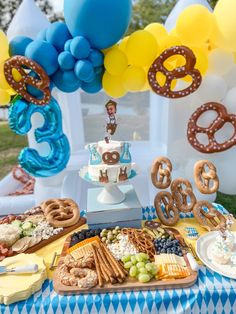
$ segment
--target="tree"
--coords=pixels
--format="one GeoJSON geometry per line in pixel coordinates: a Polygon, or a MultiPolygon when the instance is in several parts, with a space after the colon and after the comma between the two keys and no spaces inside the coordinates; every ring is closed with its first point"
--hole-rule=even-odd
{"type": "MultiPolygon", "coordinates": [[[[23,0],[1,0],[0,3],[0,27],[5,33],[11,21],[20,5],[22,1],[23,0]]],[[[53,6],[51,5],[49,0],[36,0],[36,2],[44,13],[48,16],[49,19],[54,21],[56,18],[56,20],[60,19],[59,17],[55,17],[53,6]]]]}
{"type": "Polygon", "coordinates": [[[178,0],[135,0],[133,6],[133,13],[131,22],[129,27],[128,34],[129,34],[138,29],[142,29],[146,26],[151,23],[156,22],[164,23],[164,22],[177,1],[178,0]]]}

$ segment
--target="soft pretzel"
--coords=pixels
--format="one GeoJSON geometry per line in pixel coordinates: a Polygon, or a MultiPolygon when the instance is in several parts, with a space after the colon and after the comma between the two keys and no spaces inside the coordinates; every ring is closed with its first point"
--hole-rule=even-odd
{"type": "Polygon", "coordinates": [[[156,196],[154,201],[154,205],[156,210],[157,215],[160,220],[164,225],[171,226],[175,225],[178,222],[179,218],[179,211],[175,205],[172,196],[169,192],[163,191],[164,192],[159,192],[156,196]]]}
{"type": "Polygon", "coordinates": [[[213,207],[213,205],[206,201],[198,201],[195,205],[193,209],[193,212],[194,216],[201,226],[205,228],[209,231],[219,230],[222,229],[226,229],[226,221],[227,221],[223,214],[222,214],[217,210],[213,207]]]}
{"type": "Polygon", "coordinates": [[[216,193],[219,187],[219,181],[216,168],[213,163],[207,160],[200,160],[195,164],[194,169],[194,177],[195,183],[199,191],[204,194],[211,194],[216,193]],[[209,170],[208,172],[206,169],[207,167],[209,170]]]}
{"type": "Polygon", "coordinates": [[[171,184],[171,188],[172,194],[175,204],[177,207],[179,211],[187,213],[188,212],[192,211],[193,208],[196,202],[196,198],[193,192],[191,183],[187,180],[182,178],[178,178],[180,179],[175,179],[171,184]]]}
{"type": "Polygon", "coordinates": [[[169,187],[171,183],[171,177],[172,165],[169,159],[165,157],[157,157],[153,162],[151,169],[151,179],[154,186],[159,189],[165,189],[169,187]]]}
{"type": "Polygon", "coordinates": [[[79,221],[80,216],[80,212],[78,207],[77,205],[73,200],[69,199],[51,199],[46,201],[41,204],[41,207],[48,222],[50,224],[55,228],[62,227],[62,228],[71,226],[75,224],[79,221]]]}

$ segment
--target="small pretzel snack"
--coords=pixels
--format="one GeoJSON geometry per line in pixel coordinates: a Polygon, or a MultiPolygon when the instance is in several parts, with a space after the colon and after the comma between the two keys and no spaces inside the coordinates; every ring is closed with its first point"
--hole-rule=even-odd
{"type": "Polygon", "coordinates": [[[175,205],[171,193],[164,191],[163,192],[159,192],[156,196],[154,201],[154,205],[156,210],[157,215],[160,220],[164,225],[171,226],[175,225],[178,222],[179,218],[179,211],[175,205]]]}
{"type": "Polygon", "coordinates": [[[192,211],[193,208],[196,202],[196,198],[193,192],[191,183],[188,180],[181,178],[177,179],[175,179],[171,184],[171,188],[172,194],[175,204],[180,212],[184,212],[186,213],[192,211]]]}
{"type": "Polygon", "coordinates": [[[165,157],[157,157],[153,162],[151,169],[151,179],[154,186],[159,189],[165,189],[169,187],[171,183],[171,177],[172,165],[169,159],[165,157]]]}
{"type": "Polygon", "coordinates": [[[49,223],[54,227],[57,228],[62,227],[62,228],[71,226],[75,224],[79,221],[80,216],[80,212],[78,207],[77,205],[73,200],[69,199],[51,199],[44,202],[40,205],[43,211],[47,221],[49,223]]]}
{"type": "Polygon", "coordinates": [[[193,211],[194,216],[201,226],[210,231],[218,230],[227,228],[226,227],[226,217],[213,207],[213,205],[206,201],[200,201],[195,204],[193,211]]]}
{"type": "Polygon", "coordinates": [[[227,110],[223,104],[212,102],[208,103],[204,104],[195,111],[192,115],[189,121],[187,131],[187,137],[190,144],[194,148],[200,152],[205,153],[213,153],[225,151],[235,145],[236,145],[236,114],[228,114],[227,110]],[[230,139],[229,139],[223,143],[218,143],[214,135],[227,123],[229,123],[233,126],[234,130],[233,134],[230,139]],[[201,127],[196,124],[198,120],[204,113],[209,111],[214,111],[217,113],[217,117],[212,121],[208,127],[201,127]],[[197,137],[198,134],[206,134],[208,138],[208,145],[201,144],[197,137]]]}
{"type": "Polygon", "coordinates": [[[216,168],[213,163],[207,160],[200,160],[195,164],[194,169],[194,177],[195,183],[199,191],[204,194],[211,194],[216,193],[219,187],[219,181],[216,168]],[[205,169],[208,168],[208,171],[205,169]]]}
{"type": "Polygon", "coordinates": [[[184,97],[194,92],[198,89],[202,82],[202,78],[199,70],[195,69],[196,58],[192,50],[187,47],[183,46],[173,46],[173,47],[166,49],[154,62],[151,66],[148,73],[148,77],[149,83],[153,91],[157,94],[163,96],[167,98],[179,98],[184,97]],[[179,55],[183,56],[186,61],[185,65],[178,67],[173,70],[168,70],[165,65],[165,61],[167,61],[171,56],[179,55]],[[192,80],[191,85],[186,88],[182,90],[176,91],[171,90],[171,84],[173,80],[180,79],[187,76],[191,76],[192,80]],[[158,82],[156,76],[159,72],[163,74],[166,78],[165,84],[162,87],[158,82]]]}
{"type": "Polygon", "coordinates": [[[51,93],[49,88],[50,82],[49,77],[41,66],[34,61],[23,56],[16,55],[5,61],[4,66],[4,71],[5,77],[9,85],[21,96],[27,101],[34,104],[41,106],[45,105],[49,103],[51,98],[51,93]],[[42,92],[42,98],[38,98],[30,94],[27,90],[27,85],[31,86],[42,92]],[[16,80],[13,75],[14,68],[21,76],[21,80],[16,80]],[[36,77],[30,75],[32,70],[36,77]]]}
{"type": "Polygon", "coordinates": [[[120,159],[120,154],[118,152],[114,151],[115,152],[107,152],[103,153],[102,158],[104,163],[108,165],[113,165],[118,163],[120,159]]]}

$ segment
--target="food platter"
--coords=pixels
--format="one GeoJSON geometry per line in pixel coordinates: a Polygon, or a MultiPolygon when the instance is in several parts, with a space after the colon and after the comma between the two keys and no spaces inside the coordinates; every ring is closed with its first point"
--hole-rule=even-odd
{"type": "MultiPolygon", "coordinates": [[[[219,273],[221,275],[232,279],[236,279],[236,266],[231,265],[233,264],[228,264],[224,265],[216,263],[212,257],[212,247],[216,238],[217,234],[217,231],[213,231],[206,234],[202,236],[197,240],[196,247],[196,251],[198,256],[203,263],[204,264],[210,269],[215,272],[219,273]]],[[[236,232],[232,232],[232,233],[236,240],[236,232]]]]}
{"type": "Polygon", "coordinates": [[[71,236],[68,236],[64,244],[58,264],[53,277],[53,283],[55,291],[59,294],[63,295],[78,294],[82,294],[90,292],[93,293],[119,292],[123,291],[140,290],[152,290],[161,289],[184,288],[189,287],[193,285],[196,281],[198,276],[197,272],[192,270],[188,261],[185,254],[184,257],[189,272],[189,276],[185,278],[180,279],[164,280],[156,280],[154,279],[146,283],[139,282],[139,281],[133,278],[129,277],[123,282],[114,284],[108,283],[101,287],[97,285],[89,289],[84,289],[77,286],[69,286],[61,283],[60,278],[60,267],[63,263],[68,253],[71,241],[71,236]]]}

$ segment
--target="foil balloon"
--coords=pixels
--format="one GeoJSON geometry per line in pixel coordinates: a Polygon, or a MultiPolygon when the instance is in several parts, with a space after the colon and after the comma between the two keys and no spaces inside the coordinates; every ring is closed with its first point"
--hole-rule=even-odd
{"type": "Polygon", "coordinates": [[[44,119],[43,125],[35,130],[35,138],[37,143],[42,143],[46,142],[50,148],[50,153],[46,156],[41,156],[36,149],[28,148],[24,148],[20,153],[19,158],[19,162],[22,168],[26,170],[31,175],[35,177],[48,177],[56,175],[66,167],[70,156],[70,148],[68,140],[62,129],[62,117],[60,108],[56,100],[52,98],[49,104],[45,106],[38,106],[21,99],[16,101],[9,109],[9,124],[11,129],[16,133],[20,135],[25,135],[32,129],[31,118],[34,113],[40,113],[44,119]]]}
{"type": "Polygon", "coordinates": [[[93,48],[103,49],[110,47],[119,41],[125,33],[128,27],[131,18],[132,8],[132,0],[82,0],[64,0],[64,11],[65,21],[69,30],[73,37],[82,36],[88,40],[93,48]]]}

